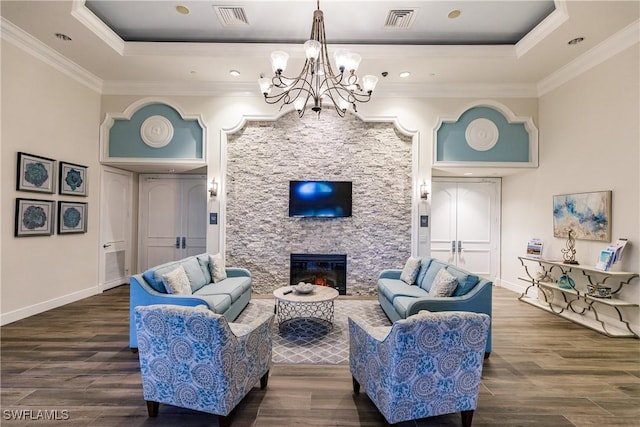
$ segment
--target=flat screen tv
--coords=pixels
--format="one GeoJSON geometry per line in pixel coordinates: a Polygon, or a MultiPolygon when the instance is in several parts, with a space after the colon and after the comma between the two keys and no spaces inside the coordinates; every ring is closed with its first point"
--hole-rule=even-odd
{"type": "Polygon", "coordinates": [[[352,182],[342,181],[290,181],[289,192],[289,217],[323,217],[327,218],[350,217],[352,214],[352,182]]]}

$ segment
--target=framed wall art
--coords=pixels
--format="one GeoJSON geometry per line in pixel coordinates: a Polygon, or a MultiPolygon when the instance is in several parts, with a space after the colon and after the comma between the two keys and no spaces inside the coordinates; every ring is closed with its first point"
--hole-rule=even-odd
{"type": "Polygon", "coordinates": [[[17,180],[16,189],[19,191],[28,191],[44,193],[54,193],[55,173],[55,160],[22,152],[18,152],[17,161],[17,180]]]}
{"type": "Polygon", "coordinates": [[[59,194],[63,195],[80,196],[87,196],[87,172],[88,168],[86,166],[60,161],[59,174],[59,194]]]}
{"type": "Polygon", "coordinates": [[[87,203],[81,202],[58,201],[58,234],[86,233],[87,229],[87,203]]]}
{"type": "Polygon", "coordinates": [[[55,201],[17,198],[16,200],[15,223],[15,237],[40,236],[47,236],[52,235],[54,231],[55,201]]]}
{"type": "Polygon", "coordinates": [[[569,230],[573,231],[573,237],[576,239],[602,241],[611,241],[611,213],[612,191],[599,191],[582,193],[559,195],[553,195],[553,225],[554,237],[567,238],[569,230]]]}

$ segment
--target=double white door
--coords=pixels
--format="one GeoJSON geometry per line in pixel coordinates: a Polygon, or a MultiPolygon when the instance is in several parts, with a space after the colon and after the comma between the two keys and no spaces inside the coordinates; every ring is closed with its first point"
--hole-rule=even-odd
{"type": "Polygon", "coordinates": [[[432,184],[431,219],[431,257],[460,267],[475,274],[494,279],[500,275],[500,179],[480,179],[456,180],[434,178],[432,184]]]}
{"type": "Polygon", "coordinates": [[[143,271],[153,266],[205,252],[206,244],[207,195],[206,176],[186,175],[182,176],[170,175],[140,175],[139,238],[139,271],[143,271]]]}

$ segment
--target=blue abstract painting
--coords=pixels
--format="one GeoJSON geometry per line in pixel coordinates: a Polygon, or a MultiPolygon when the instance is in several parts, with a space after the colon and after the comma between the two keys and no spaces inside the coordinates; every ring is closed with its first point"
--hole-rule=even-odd
{"type": "Polygon", "coordinates": [[[554,237],[566,238],[570,229],[574,232],[574,238],[586,240],[610,241],[611,229],[611,191],[594,192],[560,195],[553,195],[553,219],[554,237]]]}

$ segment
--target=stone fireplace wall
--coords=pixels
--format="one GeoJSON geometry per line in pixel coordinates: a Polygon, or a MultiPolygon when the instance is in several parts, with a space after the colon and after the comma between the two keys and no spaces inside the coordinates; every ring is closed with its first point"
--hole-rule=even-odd
{"type": "Polygon", "coordinates": [[[309,110],[301,120],[294,111],[275,121],[249,121],[240,131],[228,136],[227,151],[226,202],[226,251],[227,265],[247,268],[252,272],[254,292],[266,295],[279,287],[289,284],[289,253],[347,253],[347,295],[374,295],[378,272],[386,268],[402,268],[411,251],[411,212],[412,156],[411,138],[399,133],[392,123],[367,123],[350,114],[340,119],[335,112],[324,110],[319,117],[309,110]],[[326,219],[310,218],[289,218],[288,213],[289,180],[320,180],[353,181],[353,217],[326,219]]]}

